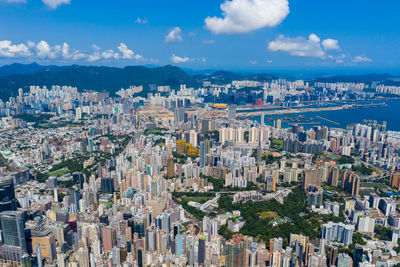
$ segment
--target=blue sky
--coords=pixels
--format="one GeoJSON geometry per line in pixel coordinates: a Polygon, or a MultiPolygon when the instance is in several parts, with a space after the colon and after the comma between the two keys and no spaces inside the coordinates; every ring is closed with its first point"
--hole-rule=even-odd
{"type": "Polygon", "coordinates": [[[400,21],[397,14],[400,9],[400,1],[352,0],[300,0],[296,1],[280,0],[204,0],[200,1],[186,0],[117,0],[113,1],[43,0],[0,0],[0,65],[16,62],[26,63],[35,61],[41,64],[74,64],[118,66],[147,64],[162,65],[170,64],[193,69],[261,70],[270,71],[302,71],[367,72],[371,71],[396,73],[400,66],[400,21]]]}

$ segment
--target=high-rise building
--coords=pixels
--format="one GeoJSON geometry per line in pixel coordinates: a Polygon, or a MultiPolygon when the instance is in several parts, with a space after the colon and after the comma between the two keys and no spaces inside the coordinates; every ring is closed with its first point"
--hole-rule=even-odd
{"type": "Polygon", "coordinates": [[[167,177],[169,178],[173,178],[175,175],[175,168],[174,159],[175,158],[172,157],[168,158],[167,163],[167,177]]]}
{"type": "Polygon", "coordinates": [[[278,118],[276,121],[276,127],[277,129],[281,129],[282,123],[282,119],[278,118]]]}
{"type": "Polygon", "coordinates": [[[83,177],[83,173],[81,172],[75,172],[72,174],[73,180],[73,184],[78,186],[78,187],[82,189],[83,187],[84,180],[83,177]]]}
{"type": "Polygon", "coordinates": [[[351,257],[348,254],[342,253],[338,255],[337,262],[336,266],[339,267],[353,267],[353,261],[351,257]]]}
{"type": "Polygon", "coordinates": [[[27,247],[25,235],[25,224],[24,215],[22,212],[14,211],[6,211],[1,213],[0,214],[1,225],[2,231],[2,249],[3,255],[5,260],[16,261],[20,262],[23,254],[27,252],[27,247]]]}
{"type": "Polygon", "coordinates": [[[350,193],[354,196],[358,196],[359,194],[360,183],[360,179],[358,175],[353,172],[347,170],[343,172],[343,177],[341,186],[349,193],[350,193]]]}
{"type": "Polygon", "coordinates": [[[180,140],[177,140],[176,143],[176,149],[177,153],[182,155],[186,153],[185,150],[186,140],[184,139],[180,140]]]}
{"type": "Polygon", "coordinates": [[[203,237],[198,240],[198,264],[200,265],[204,265],[205,261],[206,254],[206,250],[205,246],[206,242],[205,237],[203,237]]]}
{"type": "Polygon", "coordinates": [[[359,264],[363,262],[364,255],[363,253],[363,249],[362,247],[357,245],[354,249],[353,256],[353,266],[359,266],[359,264]]]}
{"type": "Polygon", "coordinates": [[[109,178],[101,178],[101,191],[106,194],[113,194],[114,190],[114,183],[112,178],[108,177],[109,178]]]}
{"type": "Polygon", "coordinates": [[[86,247],[82,247],[78,249],[79,262],[79,266],[82,267],[89,267],[89,253],[87,248],[86,247]]]}
{"type": "Polygon", "coordinates": [[[358,216],[356,228],[358,232],[365,233],[374,233],[375,225],[375,218],[372,216],[358,216]]]}
{"type": "Polygon", "coordinates": [[[256,160],[257,162],[261,162],[262,158],[262,149],[259,147],[257,147],[256,150],[256,160]]]}
{"type": "Polygon", "coordinates": [[[336,187],[338,186],[339,176],[339,169],[337,167],[333,166],[332,166],[329,171],[329,176],[328,181],[329,185],[336,187]]]}
{"type": "Polygon", "coordinates": [[[236,105],[229,105],[228,110],[228,119],[231,120],[235,120],[236,118],[236,105]]]}
{"type": "Polygon", "coordinates": [[[186,236],[184,235],[178,234],[175,239],[175,253],[177,256],[181,256],[185,254],[186,252],[186,236]]]}
{"type": "Polygon", "coordinates": [[[12,178],[5,178],[0,180],[0,212],[13,210],[17,210],[17,201],[15,195],[14,185],[13,180],[12,178]]]}
{"type": "Polygon", "coordinates": [[[328,243],[334,241],[342,243],[346,246],[351,244],[354,231],[354,225],[348,225],[341,223],[337,223],[329,222],[327,223],[322,225],[322,233],[321,238],[325,240],[328,243]]]}
{"type": "Polygon", "coordinates": [[[322,187],[311,184],[308,188],[307,191],[307,200],[310,205],[313,205],[317,207],[321,206],[323,202],[323,193],[324,191],[322,187]]]}
{"type": "Polygon", "coordinates": [[[323,174],[323,169],[321,168],[315,168],[313,169],[312,169],[304,171],[304,176],[302,184],[302,188],[305,190],[307,190],[310,184],[311,185],[320,185],[322,184],[323,174]]]}
{"type": "Polygon", "coordinates": [[[381,198],[379,201],[378,207],[385,216],[389,216],[391,213],[395,212],[396,208],[396,202],[391,198],[381,198]]]}
{"type": "Polygon", "coordinates": [[[283,238],[279,237],[280,238],[274,238],[270,239],[269,248],[269,250],[270,252],[281,251],[283,246],[283,238]]]}
{"type": "Polygon", "coordinates": [[[390,186],[396,189],[396,190],[400,190],[400,172],[395,172],[390,175],[390,186]]]}
{"type": "Polygon", "coordinates": [[[261,113],[260,122],[263,127],[265,124],[265,113],[263,112],[261,113]]]}
{"type": "Polygon", "coordinates": [[[275,192],[276,190],[276,176],[273,175],[266,178],[266,191],[269,192],[275,192]]]}
{"type": "Polygon", "coordinates": [[[205,165],[205,142],[201,142],[200,145],[200,163],[199,161],[200,167],[204,167],[205,165]]]}
{"type": "Polygon", "coordinates": [[[244,236],[240,235],[234,235],[232,239],[226,241],[224,248],[225,260],[225,265],[226,267],[247,266],[246,257],[246,241],[244,236]]]}
{"type": "Polygon", "coordinates": [[[43,267],[43,261],[41,251],[40,245],[37,245],[33,248],[35,248],[35,251],[37,259],[37,263],[38,267],[43,267]]]}
{"type": "Polygon", "coordinates": [[[338,248],[336,247],[330,247],[329,250],[328,260],[329,262],[329,266],[335,266],[336,264],[336,263],[338,256],[338,248]]]}
{"type": "Polygon", "coordinates": [[[55,259],[56,255],[56,243],[54,234],[48,229],[40,225],[40,226],[33,228],[30,229],[31,240],[32,242],[32,247],[34,247],[39,246],[41,250],[41,256],[46,259],[51,261],[55,259]]]}
{"type": "Polygon", "coordinates": [[[103,227],[101,230],[102,245],[104,250],[104,251],[111,252],[113,247],[116,245],[116,230],[110,227],[103,227]]]}
{"type": "Polygon", "coordinates": [[[175,123],[177,124],[183,122],[184,122],[185,116],[185,109],[183,108],[177,107],[179,108],[176,108],[174,113],[175,117],[175,123]]]}

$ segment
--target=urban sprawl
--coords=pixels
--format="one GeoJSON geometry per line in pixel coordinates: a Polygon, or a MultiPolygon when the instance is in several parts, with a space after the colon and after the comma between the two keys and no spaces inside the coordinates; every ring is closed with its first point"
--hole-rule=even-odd
{"type": "Polygon", "coordinates": [[[316,83],[281,79],[263,83],[252,81],[236,81],[223,85],[204,82],[201,88],[158,86],[132,86],[112,94],[67,86],[32,86],[19,89],[18,96],[0,102],[0,223],[1,233],[0,266],[58,266],[62,267],[141,266],[272,266],[276,267],[319,266],[400,266],[400,215],[397,205],[400,199],[400,167],[399,162],[400,132],[387,130],[390,125],[383,121],[364,120],[346,127],[327,127],[301,115],[286,117],[290,113],[342,109],[372,108],[376,105],[385,105],[385,98],[400,95],[400,87],[359,83],[316,83]]]}

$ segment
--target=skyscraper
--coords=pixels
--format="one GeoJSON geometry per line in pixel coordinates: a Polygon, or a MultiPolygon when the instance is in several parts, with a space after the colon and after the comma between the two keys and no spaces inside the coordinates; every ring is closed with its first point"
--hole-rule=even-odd
{"type": "Polygon", "coordinates": [[[204,167],[205,163],[205,144],[206,143],[202,142],[200,144],[200,163],[199,161],[200,167],[204,167]]]}
{"type": "Polygon", "coordinates": [[[235,120],[236,118],[236,105],[229,105],[228,110],[228,119],[231,120],[235,120]]]}
{"type": "Polygon", "coordinates": [[[203,237],[199,239],[198,244],[198,264],[200,265],[204,265],[205,261],[205,252],[206,254],[205,248],[205,244],[206,242],[204,237],[203,237]]]}
{"type": "Polygon", "coordinates": [[[327,223],[322,225],[322,234],[321,238],[325,240],[328,243],[334,241],[342,243],[347,246],[351,244],[354,231],[355,228],[354,225],[348,225],[341,223],[337,223],[329,222],[327,223]]]}
{"type": "Polygon", "coordinates": [[[269,192],[275,192],[276,190],[276,177],[274,176],[270,176],[266,178],[266,191],[269,192]]]}
{"type": "Polygon", "coordinates": [[[225,265],[228,267],[244,266],[248,265],[246,263],[246,242],[245,238],[241,235],[235,235],[232,239],[226,242],[224,250],[225,250],[226,261],[225,265]]]}
{"type": "Polygon", "coordinates": [[[113,247],[116,245],[116,234],[115,229],[114,229],[110,227],[105,227],[101,229],[101,232],[102,244],[104,251],[111,252],[113,247]]]}
{"type": "Polygon", "coordinates": [[[13,179],[9,178],[5,178],[5,179],[0,180],[0,212],[5,211],[13,210],[17,210],[17,201],[15,197],[15,195],[13,179]]]}
{"type": "Polygon", "coordinates": [[[5,211],[0,214],[1,225],[2,231],[2,240],[3,242],[2,249],[5,261],[6,260],[16,261],[20,262],[23,254],[27,252],[27,247],[25,235],[25,226],[24,215],[22,212],[14,211],[5,211]]]}
{"type": "Polygon", "coordinates": [[[175,241],[175,245],[176,255],[179,256],[180,256],[186,253],[186,236],[184,235],[179,235],[181,234],[177,235],[175,241]]]}
{"type": "Polygon", "coordinates": [[[175,169],[174,158],[170,157],[169,159],[168,157],[167,164],[167,177],[169,178],[173,178],[175,175],[175,169]]]}

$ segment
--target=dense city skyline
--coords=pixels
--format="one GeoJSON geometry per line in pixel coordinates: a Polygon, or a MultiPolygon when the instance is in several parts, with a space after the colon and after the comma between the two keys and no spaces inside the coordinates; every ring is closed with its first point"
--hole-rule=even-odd
{"type": "Polygon", "coordinates": [[[400,71],[398,1],[355,1],[223,0],[214,1],[162,0],[79,1],[75,0],[0,0],[0,267],[361,267],[400,267],[400,71]]]}
{"type": "Polygon", "coordinates": [[[396,29],[400,26],[395,13],[400,4],[390,0],[383,5],[374,1],[366,1],[362,3],[343,1],[328,2],[310,1],[303,3],[289,2],[285,0],[252,1],[246,0],[222,1],[203,1],[199,3],[187,3],[183,1],[122,1],[117,4],[111,4],[104,1],[97,1],[95,5],[86,2],[65,0],[60,1],[48,0],[39,1],[27,0],[2,0],[0,4],[0,22],[3,26],[0,30],[0,65],[8,64],[13,62],[68,65],[73,64],[121,66],[130,65],[161,65],[172,64],[187,68],[198,69],[259,70],[282,71],[298,70],[303,72],[312,71],[341,73],[346,71],[355,73],[376,71],[396,73],[400,61],[396,46],[400,41],[396,29]],[[255,8],[261,12],[253,12],[255,8]]]}

